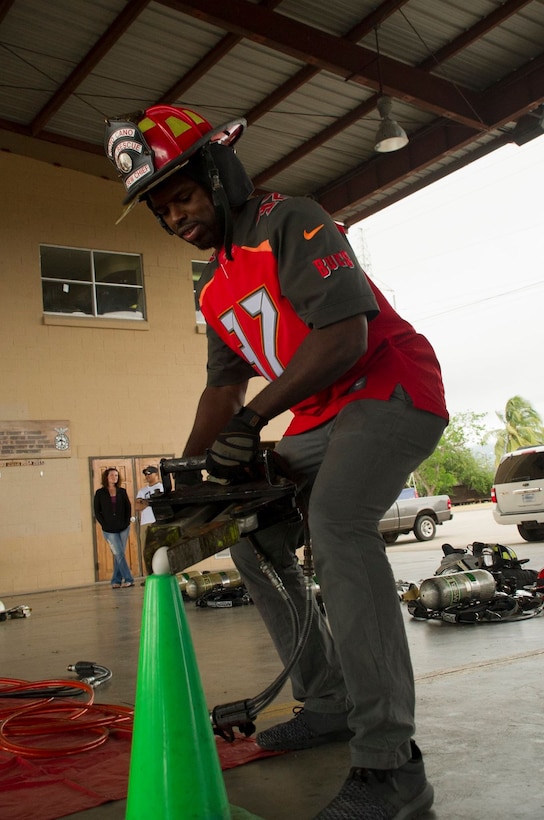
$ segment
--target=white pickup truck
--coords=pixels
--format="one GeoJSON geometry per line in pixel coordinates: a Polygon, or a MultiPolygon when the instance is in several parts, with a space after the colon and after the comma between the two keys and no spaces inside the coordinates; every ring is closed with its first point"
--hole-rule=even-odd
{"type": "Polygon", "coordinates": [[[401,495],[382,518],[379,528],[387,545],[394,544],[399,535],[413,532],[418,541],[427,541],[433,539],[436,533],[436,526],[453,518],[451,501],[449,495],[444,495],[410,498],[405,498],[401,495]]]}

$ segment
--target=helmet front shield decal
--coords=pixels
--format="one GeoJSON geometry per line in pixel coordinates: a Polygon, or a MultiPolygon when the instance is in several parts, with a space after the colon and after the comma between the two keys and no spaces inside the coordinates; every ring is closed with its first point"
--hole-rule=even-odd
{"type": "MultiPolygon", "coordinates": [[[[165,105],[155,105],[145,110],[106,120],[105,152],[123,181],[126,193],[123,203],[126,207],[118,222],[129,212],[136,202],[145,200],[151,190],[183,167],[200,151],[211,145],[232,147],[242,134],[247,124],[245,119],[237,118],[215,128],[201,115],[191,109],[165,105]]],[[[244,170],[240,194],[234,195],[234,189],[238,188],[238,178],[233,186],[234,204],[236,197],[244,194],[244,200],[253,188],[244,170]]],[[[234,162],[223,162],[227,173],[234,162]]],[[[210,179],[212,190],[215,181],[210,179]]]]}
{"type": "Polygon", "coordinates": [[[142,184],[147,177],[151,177],[155,172],[154,156],[138,126],[132,121],[125,119],[114,119],[106,121],[105,138],[105,148],[107,156],[114,166],[122,179],[128,194],[136,183],[142,184]]]}

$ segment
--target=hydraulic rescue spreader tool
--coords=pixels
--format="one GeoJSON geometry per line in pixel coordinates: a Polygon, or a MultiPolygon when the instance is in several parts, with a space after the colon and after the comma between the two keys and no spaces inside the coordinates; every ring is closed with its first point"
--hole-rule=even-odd
{"type": "Polygon", "coordinates": [[[309,537],[295,482],[286,472],[284,466],[273,451],[262,449],[254,467],[248,472],[246,481],[237,484],[211,479],[201,480],[206,461],[205,456],[160,460],[160,470],[164,492],[149,498],[156,522],[148,527],[144,552],[147,571],[178,573],[215,554],[233,546],[243,537],[253,546],[261,570],[270,581],[288,606],[293,630],[293,653],[279,676],[257,696],[217,706],[209,714],[215,733],[230,741],[234,740],[234,727],[248,737],[255,732],[254,719],[278,694],[302,651],[310,629],[314,607],[314,571],[309,537]],[[303,570],[306,592],[305,622],[300,623],[297,610],[284,585],[259,543],[259,532],[279,522],[300,524],[304,536],[300,546],[304,546],[303,570]]]}
{"type": "Polygon", "coordinates": [[[153,556],[160,547],[167,547],[169,567],[172,573],[179,573],[198,562],[234,545],[242,535],[253,538],[259,531],[280,521],[301,522],[302,517],[296,498],[297,487],[292,479],[280,473],[280,463],[272,450],[262,450],[252,472],[248,472],[247,481],[235,484],[217,480],[200,480],[206,461],[206,456],[160,460],[160,470],[164,493],[150,496],[149,501],[157,522],[148,528],[144,553],[147,570],[151,572],[153,556]]]}

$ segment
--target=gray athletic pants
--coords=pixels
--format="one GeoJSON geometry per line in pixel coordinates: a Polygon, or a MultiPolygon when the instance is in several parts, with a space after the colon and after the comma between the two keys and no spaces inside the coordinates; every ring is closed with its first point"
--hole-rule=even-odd
{"type": "MultiPolygon", "coordinates": [[[[295,476],[304,476],[302,494],[306,501],[316,572],[334,641],[316,605],[311,632],[301,659],[290,675],[294,697],[310,710],[331,713],[349,710],[349,725],[355,734],[351,742],[352,766],[387,769],[399,767],[411,757],[409,741],[414,732],[414,684],[412,667],[396,585],[378,527],[381,517],[397,498],[409,474],[435,449],[446,423],[441,417],[415,409],[402,388],[397,387],[389,401],[365,400],[351,402],[333,420],[304,434],[284,437],[276,449],[285,458],[295,476]]],[[[290,658],[293,637],[288,607],[259,569],[252,546],[244,539],[230,551],[284,663],[290,658]]],[[[257,534],[261,550],[271,560],[298,609],[301,623],[304,615],[305,589],[294,550],[302,544],[300,525],[280,523],[257,534]]]]}

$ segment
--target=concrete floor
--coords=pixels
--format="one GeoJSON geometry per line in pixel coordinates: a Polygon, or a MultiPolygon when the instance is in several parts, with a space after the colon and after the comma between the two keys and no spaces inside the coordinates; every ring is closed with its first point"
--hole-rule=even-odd
{"type": "MultiPolygon", "coordinates": [[[[417,740],[424,753],[428,777],[435,787],[435,806],[423,820],[454,820],[544,818],[542,782],[544,742],[542,700],[544,664],[543,616],[516,622],[463,626],[413,620],[403,605],[417,684],[417,740]]],[[[25,604],[32,608],[32,617],[0,623],[0,652],[3,676],[32,680],[66,677],[66,665],[88,659],[112,668],[113,679],[97,690],[97,702],[134,705],[140,629],[144,589],[138,585],[132,589],[113,591],[104,583],[85,588],[26,594],[3,599],[6,607],[25,604]]],[[[332,744],[321,748],[257,761],[223,773],[230,803],[266,820],[310,820],[337,792],[349,769],[347,744],[332,744]]],[[[198,608],[188,600],[185,607],[208,707],[256,694],[272,681],[281,668],[253,605],[223,610],[198,608]]],[[[435,573],[440,557],[439,541],[432,547],[416,543],[387,549],[396,578],[416,582],[435,573]]],[[[288,685],[258,720],[258,729],[290,717],[294,705],[288,685]]],[[[74,820],[115,820],[125,817],[124,800],[69,816],[74,820]]],[[[541,544],[518,548],[518,554],[534,557],[527,566],[541,570],[544,563],[541,544]]],[[[150,820],[160,815],[150,809],[150,820]]]]}

